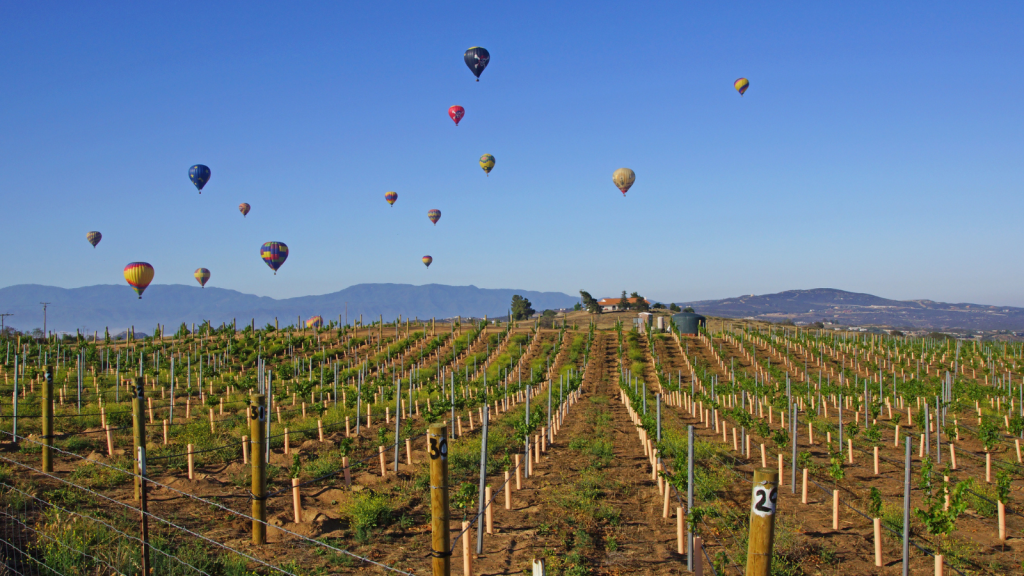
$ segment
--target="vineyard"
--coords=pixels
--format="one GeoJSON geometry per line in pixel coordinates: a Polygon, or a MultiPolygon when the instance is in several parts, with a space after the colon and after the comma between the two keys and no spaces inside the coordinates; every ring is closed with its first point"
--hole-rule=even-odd
{"type": "Polygon", "coordinates": [[[401,320],[351,326],[181,327],[176,334],[115,341],[101,336],[0,340],[4,393],[0,408],[0,556],[10,574],[142,574],[243,574],[434,573],[439,565],[461,574],[744,574],[761,537],[759,525],[751,526],[755,474],[778,476],[768,560],[773,574],[1004,574],[1024,571],[1024,478],[1020,442],[1024,434],[1024,348],[1017,343],[921,339],[726,321],[696,335],[644,330],[579,313],[547,329],[531,322],[401,320]],[[447,439],[444,484],[436,477],[439,455],[435,434],[447,439]],[[445,500],[447,531],[442,535],[435,501],[445,500]]]}

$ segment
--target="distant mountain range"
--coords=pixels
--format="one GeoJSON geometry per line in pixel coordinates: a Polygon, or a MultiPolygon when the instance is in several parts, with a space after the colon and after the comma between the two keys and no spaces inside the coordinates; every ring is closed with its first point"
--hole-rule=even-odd
{"type": "Polygon", "coordinates": [[[700,314],[733,318],[751,318],[776,322],[788,319],[798,323],[824,321],[856,326],[863,325],[880,325],[901,328],[940,330],[955,328],[977,330],[1024,330],[1024,308],[960,303],[953,304],[922,300],[898,301],[867,294],[850,292],[834,289],[820,288],[808,290],[793,290],[764,295],[746,295],[733,298],[677,303],[681,306],[691,306],[700,314]]]}
{"type": "Polygon", "coordinates": [[[303,320],[315,315],[322,315],[326,321],[340,318],[352,322],[361,316],[367,324],[381,315],[389,322],[397,317],[446,318],[457,316],[506,316],[513,296],[517,293],[530,300],[536,311],[571,307],[580,299],[563,293],[505,289],[483,289],[472,286],[385,284],[358,284],[330,294],[281,299],[251,295],[232,290],[178,285],[154,285],[149,287],[140,301],[131,288],[125,285],[101,285],[69,289],[39,285],[19,285],[0,288],[0,313],[14,313],[5,319],[5,324],[25,331],[44,326],[41,302],[49,302],[47,310],[47,329],[58,331],[102,331],[108,326],[112,335],[131,326],[150,334],[159,322],[174,331],[183,322],[190,324],[210,320],[214,326],[237,319],[239,327],[253,320],[261,327],[278,319],[282,326],[294,324],[300,315],[303,320]]]}
{"type": "MultiPolygon", "coordinates": [[[[59,331],[102,331],[108,326],[112,335],[134,325],[138,332],[151,333],[158,322],[173,331],[183,322],[190,324],[209,320],[215,325],[237,319],[240,326],[254,319],[259,327],[278,319],[283,327],[319,314],[327,320],[345,319],[347,305],[348,322],[356,321],[361,313],[367,323],[381,316],[390,321],[397,317],[446,318],[457,316],[506,316],[513,295],[518,294],[528,298],[536,310],[570,308],[580,299],[564,293],[506,289],[483,289],[472,286],[385,284],[358,284],[330,294],[282,299],[256,296],[232,290],[181,285],[152,285],[140,301],[130,287],[121,285],[101,285],[70,289],[38,285],[19,285],[0,288],[0,313],[14,313],[5,319],[5,325],[28,331],[43,325],[41,302],[48,302],[47,329],[59,331]]],[[[734,318],[751,318],[776,322],[788,319],[801,323],[823,321],[855,326],[874,325],[919,329],[1024,330],[1024,308],[959,303],[953,304],[922,300],[902,301],[833,289],[812,289],[712,300],[677,302],[681,306],[691,306],[701,314],[734,318]]]]}

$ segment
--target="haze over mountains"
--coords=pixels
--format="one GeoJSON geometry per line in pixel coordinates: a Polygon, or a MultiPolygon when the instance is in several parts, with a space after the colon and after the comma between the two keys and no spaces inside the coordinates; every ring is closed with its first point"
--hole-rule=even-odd
{"type": "Polygon", "coordinates": [[[151,285],[140,300],[128,285],[100,285],[70,289],[28,284],[0,288],[0,312],[12,312],[14,316],[6,318],[5,324],[25,331],[43,326],[42,302],[49,302],[47,313],[47,330],[72,331],[81,328],[89,332],[109,327],[112,335],[130,326],[150,334],[158,322],[175,331],[182,321],[190,324],[208,320],[216,326],[236,318],[240,326],[254,318],[258,327],[274,322],[276,316],[283,325],[294,324],[299,316],[304,320],[315,315],[322,315],[326,321],[344,319],[347,307],[348,322],[356,321],[361,313],[366,323],[382,315],[388,321],[397,317],[444,318],[458,316],[506,316],[513,294],[519,294],[529,299],[537,310],[572,307],[580,298],[561,293],[508,289],[483,289],[471,286],[384,284],[358,284],[330,294],[282,299],[256,296],[226,289],[179,285],[151,285]]]}
{"type": "Polygon", "coordinates": [[[691,306],[697,311],[705,315],[739,318],[753,318],[776,322],[791,318],[796,323],[828,321],[845,325],[881,325],[894,327],[938,330],[957,328],[977,330],[1024,330],[1024,308],[960,303],[953,304],[922,300],[898,301],[867,294],[850,292],[834,289],[821,288],[808,290],[793,290],[764,295],[746,295],[733,298],[678,303],[682,306],[691,306]]]}
{"type": "MultiPolygon", "coordinates": [[[[512,296],[517,293],[529,299],[536,310],[569,308],[579,301],[578,297],[562,293],[509,289],[483,289],[472,286],[385,284],[358,284],[334,293],[283,299],[257,296],[226,289],[175,285],[152,285],[140,301],[130,287],[121,285],[100,285],[70,289],[28,284],[0,288],[0,312],[15,314],[4,322],[23,331],[43,326],[41,302],[48,302],[47,329],[61,331],[110,329],[113,335],[130,326],[149,334],[158,322],[173,330],[182,322],[191,323],[209,320],[215,325],[237,319],[240,325],[254,319],[259,327],[273,322],[276,316],[283,326],[318,314],[329,320],[347,316],[349,323],[362,316],[367,323],[381,315],[388,321],[397,317],[446,318],[457,316],[506,316],[512,296]]],[[[677,302],[682,306],[691,306],[704,315],[738,318],[754,318],[776,322],[789,319],[799,323],[829,321],[845,325],[877,325],[922,329],[1024,330],[1024,308],[959,303],[953,304],[922,300],[902,301],[833,289],[812,289],[712,300],[677,302]]]]}

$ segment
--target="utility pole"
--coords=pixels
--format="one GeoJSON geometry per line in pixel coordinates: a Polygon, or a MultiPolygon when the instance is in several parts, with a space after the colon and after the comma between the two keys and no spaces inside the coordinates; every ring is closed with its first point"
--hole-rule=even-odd
{"type": "Polygon", "coordinates": [[[43,335],[45,339],[47,335],[47,306],[51,303],[45,302],[40,302],[43,306],[44,318],[43,335]]]}
{"type": "Polygon", "coordinates": [[[1,337],[4,333],[4,318],[8,316],[12,316],[15,314],[11,313],[0,313],[0,335],[1,337]]]}

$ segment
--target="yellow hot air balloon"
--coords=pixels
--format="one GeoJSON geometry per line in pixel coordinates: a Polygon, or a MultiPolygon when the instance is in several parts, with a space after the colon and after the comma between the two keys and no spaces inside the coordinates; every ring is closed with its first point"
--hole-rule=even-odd
{"type": "Polygon", "coordinates": [[[624,197],[626,193],[635,182],[635,173],[630,168],[621,168],[614,171],[613,176],[613,182],[619,190],[623,193],[624,197]]]}
{"type": "Polygon", "coordinates": [[[495,165],[495,159],[493,155],[489,154],[485,154],[480,157],[479,163],[481,167],[489,177],[489,173],[495,165]]]}
{"type": "Polygon", "coordinates": [[[745,78],[738,78],[734,83],[734,87],[738,92],[742,97],[749,86],[749,81],[745,78]]]}
{"type": "Polygon", "coordinates": [[[143,262],[132,262],[127,265],[124,270],[124,277],[129,284],[137,293],[141,300],[142,294],[151,282],[154,276],[154,269],[150,264],[143,262]]]}

